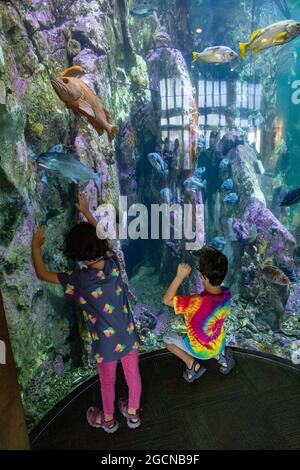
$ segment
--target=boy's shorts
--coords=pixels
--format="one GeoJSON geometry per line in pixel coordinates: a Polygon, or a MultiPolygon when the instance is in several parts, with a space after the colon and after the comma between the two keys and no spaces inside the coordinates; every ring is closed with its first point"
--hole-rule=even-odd
{"type": "Polygon", "coordinates": [[[191,356],[195,357],[195,358],[199,359],[199,356],[195,355],[189,350],[187,348],[185,345],[184,340],[184,338],[175,332],[171,331],[173,332],[166,333],[163,338],[164,343],[168,344],[172,344],[184,351],[191,356]]]}
{"type": "Polygon", "coordinates": [[[220,354],[224,351],[225,343],[219,353],[214,356],[205,357],[205,355],[202,357],[193,353],[190,349],[187,348],[184,341],[185,338],[177,333],[172,331],[170,331],[165,334],[163,338],[164,343],[171,344],[172,344],[184,351],[191,356],[197,358],[195,359],[204,360],[208,360],[214,357],[215,359],[218,354],[220,354]]]}

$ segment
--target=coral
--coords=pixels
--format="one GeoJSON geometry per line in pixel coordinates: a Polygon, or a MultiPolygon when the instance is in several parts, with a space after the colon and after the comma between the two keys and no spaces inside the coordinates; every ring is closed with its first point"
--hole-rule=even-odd
{"type": "Polygon", "coordinates": [[[230,150],[238,146],[238,145],[242,145],[245,144],[246,136],[244,131],[240,129],[233,129],[227,133],[223,136],[221,140],[219,140],[216,146],[216,150],[225,157],[229,152],[230,150]]]}
{"type": "Polygon", "coordinates": [[[17,228],[21,221],[22,216],[24,212],[24,201],[20,193],[9,180],[7,176],[0,166],[0,185],[2,193],[0,201],[0,211],[1,215],[0,222],[0,245],[4,246],[8,246],[12,239],[17,228]]]}
{"type": "Polygon", "coordinates": [[[81,44],[77,41],[73,39],[70,39],[67,44],[67,46],[68,54],[72,57],[76,56],[81,50],[81,44]]]}
{"type": "MultiPolygon", "coordinates": [[[[70,64],[69,60],[73,58],[75,64],[82,65],[87,71],[85,78],[101,97],[114,117],[117,113],[121,118],[128,118],[134,98],[130,92],[131,78],[126,76],[129,86],[125,88],[114,84],[110,77],[117,77],[117,65],[113,59],[109,65],[105,53],[117,40],[114,35],[114,21],[105,16],[101,9],[107,10],[108,2],[62,1],[52,0],[48,2],[32,1],[0,2],[1,27],[0,48],[0,77],[5,85],[5,103],[0,105],[0,135],[2,144],[0,150],[0,258],[1,274],[0,281],[25,408],[30,428],[35,424],[78,383],[95,373],[88,368],[86,347],[87,339],[85,329],[78,318],[76,309],[66,302],[59,286],[42,285],[36,278],[31,262],[30,244],[33,227],[37,222],[47,226],[47,242],[44,253],[46,263],[53,271],[64,271],[75,267],[67,264],[61,252],[65,233],[76,221],[75,201],[78,187],[67,184],[60,176],[48,175],[48,183],[42,182],[45,171],[36,166],[35,157],[60,142],[73,152],[77,151],[82,161],[101,173],[103,182],[101,198],[105,201],[116,202],[120,191],[116,166],[111,164],[114,157],[114,149],[104,137],[100,138],[84,120],[76,120],[55,95],[50,80],[70,64]],[[90,20],[95,27],[97,36],[89,38],[89,33],[84,27],[90,20]]],[[[99,201],[99,195],[92,184],[87,189],[91,196],[91,203],[96,207],[99,201]]]]}

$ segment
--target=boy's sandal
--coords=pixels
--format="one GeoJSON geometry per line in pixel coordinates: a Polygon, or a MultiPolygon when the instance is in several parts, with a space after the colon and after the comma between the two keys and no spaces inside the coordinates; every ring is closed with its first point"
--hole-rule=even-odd
{"type": "Polygon", "coordinates": [[[126,419],[127,421],[127,426],[131,429],[135,429],[141,426],[141,421],[138,410],[136,414],[129,414],[128,411],[128,400],[124,398],[121,398],[118,403],[120,412],[126,419]]]}
{"type": "Polygon", "coordinates": [[[183,374],[184,379],[189,383],[191,383],[195,380],[199,378],[206,372],[206,367],[205,369],[202,365],[196,372],[196,365],[198,364],[200,365],[198,361],[196,360],[195,360],[190,370],[188,367],[187,367],[183,374]]]}
{"type": "Polygon", "coordinates": [[[90,407],[87,411],[87,415],[86,415],[89,425],[95,428],[102,428],[105,432],[109,433],[113,433],[116,432],[119,427],[119,424],[117,420],[113,419],[109,421],[105,421],[104,415],[102,411],[101,412],[98,408],[92,407],[90,407]]]}
{"type": "Polygon", "coordinates": [[[235,365],[235,361],[233,358],[232,354],[232,350],[229,348],[225,348],[224,354],[222,353],[218,362],[220,365],[219,371],[224,375],[228,375],[233,369],[235,365]]]}

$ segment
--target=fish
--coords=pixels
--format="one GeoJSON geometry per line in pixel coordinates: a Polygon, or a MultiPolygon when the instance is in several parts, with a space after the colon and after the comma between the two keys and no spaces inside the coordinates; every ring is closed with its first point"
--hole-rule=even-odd
{"type": "Polygon", "coordinates": [[[234,204],[239,201],[239,195],[236,193],[233,192],[224,197],[224,201],[225,203],[234,204]]]}
{"type": "Polygon", "coordinates": [[[78,65],[74,65],[62,71],[59,75],[61,77],[66,77],[64,76],[71,77],[75,77],[79,78],[87,73],[85,69],[82,67],[78,65]]]}
{"type": "Polygon", "coordinates": [[[137,18],[144,18],[152,15],[157,9],[153,4],[148,3],[144,3],[144,4],[135,5],[130,11],[129,14],[137,18]]]}
{"type": "Polygon", "coordinates": [[[171,191],[169,187],[168,187],[161,189],[160,194],[161,198],[164,203],[171,204],[173,197],[172,191],[171,191]]]}
{"type": "Polygon", "coordinates": [[[206,167],[202,166],[203,167],[199,167],[195,170],[194,175],[199,178],[202,178],[202,175],[206,173],[206,167]]]}
{"type": "Polygon", "coordinates": [[[186,179],[183,184],[185,188],[185,189],[190,190],[193,192],[197,192],[200,191],[206,187],[206,180],[202,181],[203,180],[194,175],[186,179]]]}
{"type": "Polygon", "coordinates": [[[199,135],[198,141],[198,145],[200,149],[205,149],[206,147],[206,139],[204,135],[199,135]]]}
{"type": "Polygon", "coordinates": [[[41,179],[42,182],[47,185],[49,181],[49,179],[47,175],[44,175],[41,179]]]}
{"type": "Polygon", "coordinates": [[[163,174],[168,175],[168,166],[166,162],[164,161],[162,157],[159,153],[155,152],[156,153],[149,153],[148,155],[148,159],[150,163],[159,173],[163,174]]]}
{"type": "Polygon", "coordinates": [[[248,120],[255,120],[257,124],[263,124],[265,123],[265,119],[261,113],[262,112],[258,112],[260,111],[253,113],[248,116],[248,120]]]}
{"type": "Polygon", "coordinates": [[[114,139],[120,127],[111,124],[111,118],[109,113],[92,89],[82,80],[77,76],[73,76],[73,72],[71,72],[71,76],[67,76],[71,69],[67,69],[64,73],[64,75],[53,80],[50,81],[58,97],[64,102],[66,107],[74,112],[78,116],[82,116],[95,128],[99,135],[101,135],[106,131],[110,142],[114,139]]]}
{"type": "Polygon", "coordinates": [[[227,169],[229,165],[229,160],[225,158],[223,158],[220,163],[219,166],[220,169],[223,170],[227,169]]]}
{"type": "Polygon", "coordinates": [[[231,191],[233,188],[233,180],[230,178],[227,179],[222,183],[221,188],[222,191],[231,191]]]}
{"type": "Polygon", "coordinates": [[[287,266],[283,264],[278,264],[278,268],[289,278],[289,280],[293,283],[297,282],[297,276],[294,270],[288,266],[287,266]]]}
{"type": "Polygon", "coordinates": [[[57,144],[55,145],[48,150],[48,152],[53,153],[51,152],[62,153],[65,151],[65,146],[62,144],[57,144]]]}
{"type": "Polygon", "coordinates": [[[287,192],[287,193],[284,197],[281,203],[280,202],[280,207],[286,206],[290,206],[299,202],[300,200],[300,186],[296,188],[287,192]]]}
{"type": "Polygon", "coordinates": [[[247,53],[251,50],[254,55],[264,50],[275,46],[279,46],[287,43],[296,38],[300,33],[300,22],[293,20],[283,20],[270,25],[265,28],[256,30],[251,34],[249,43],[240,43],[240,58],[244,58],[247,53]]]}
{"type": "Polygon", "coordinates": [[[71,154],[62,153],[54,152],[47,152],[40,155],[37,159],[37,164],[42,167],[50,171],[58,173],[65,178],[77,184],[80,182],[84,184],[89,183],[92,179],[96,185],[100,191],[101,185],[101,175],[95,172],[82,163],[77,159],[75,155],[71,154]]]}
{"type": "Polygon", "coordinates": [[[277,267],[271,265],[267,265],[261,268],[263,269],[261,270],[262,274],[267,281],[273,284],[280,285],[287,285],[291,284],[289,279],[283,271],[277,267]]]}
{"type": "Polygon", "coordinates": [[[202,63],[212,63],[219,64],[228,63],[238,58],[238,54],[230,48],[226,46],[214,46],[205,48],[202,52],[198,53],[199,52],[193,52],[193,62],[198,60],[202,63]]]}
{"type": "Polygon", "coordinates": [[[218,237],[214,237],[209,244],[211,246],[219,251],[223,251],[226,245],[226,241],[224,237],[222,236],[216,236],[218,237]]]}

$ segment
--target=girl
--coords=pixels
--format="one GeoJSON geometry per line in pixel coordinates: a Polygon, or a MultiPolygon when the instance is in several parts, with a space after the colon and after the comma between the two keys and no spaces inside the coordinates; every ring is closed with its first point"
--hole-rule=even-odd
{"type": "Polygon", "coordinates": [[[88,222],[77,224],[68,234],[65,241],[65,255],[71,259],[84,262],[86,269],[76,270],[72,272],[54,273],[48,271],[43,261],[41,249],[45,242],[45,232],[43,228],[39,228],[34,232],[32,240],[32,252],[33,264],[38,278],[44,281],[57,284],[61,284],[66,295],[77,301],[81,306],[92,340],[92,355],[96,360],[98,367],[103,407],[103,412],[96,408],[90,407],[87,412],[87,421],[92,427],[100,428],[109,433],[114,433],[120,425],[114,417],[115,385],[117,362],[121,361],[129,391],[129,400],[123,399],[119,400],[119,410],[126,419],[129,428],[138,428],[141,423],[139,415],[141,391],[141,380],[138,363],[138,352],[139,344],[133,318],[129,308],[126,287],[122,279],[119,262],[114,252],[109,249],[107,240],[101,240],[97,237],[96,230],[97,222],[89,211],[89,203],[85,195],[80,192],[77,207],[86,218],[88,222]]]}

